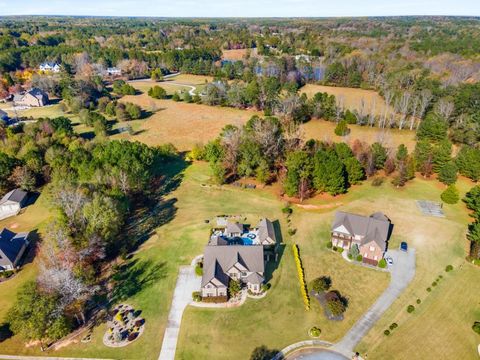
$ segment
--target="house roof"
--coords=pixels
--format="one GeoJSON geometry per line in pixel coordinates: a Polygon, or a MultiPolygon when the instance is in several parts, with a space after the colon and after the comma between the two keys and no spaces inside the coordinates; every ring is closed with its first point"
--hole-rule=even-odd
{"type": "Polygon", "coordinates": [[[276,242],[276,236],[274,227],[272,222],[265,218],[261,219],[257,227],[258,227],[258,235],[260,242],[264,245],[275,244],[276,242]]]}
{"type": "Polygon", "coordinates": [[[253,273],[248,276],[247,276],[246,280],[249,282],[253,284],[262,284],[264,280],[264,277],[257,273],[253,273]]]}
{"type": "Polygon", "coordinates": [[[226,286],[228,286],[228,276],[226,272],[238,263],[239,263],[250,272],[264,272],[264,263],[263,246],[253,246],[233,245],[231,246],[205,246],[202,282],[202,287],[209,283],[211,281],[216,279],[226,286]]]}
{"type": "Polygon", "coordinates": [[[5,228],[0,231],[0,265],[6,265],[11,264],[14,262],[23,246],[27,241],[28,233],[15,233],[5,228]]]}
{"type": "Polygon", "coordinates": [[[28,91],[27,90],[27,94],[29,94],[39,99],[43,98],[44,97],[48,95],[42,90],[38,88],[33,88],[28,91]]]}
{"type": "Polygon", "coordinates": [[[390,225],[390,221],[383,213],[379,212],[375,213],[370,216],[365,216],[339,211],[335,214],[335,218],[332,225],[332,231],[343,225],[349,234],[353,236],[359,236],[362,238],[360,244],[361,245],[374,241],[378,244],[383,251],[385,251],[389,233],[390,225]]]}
{"type": "Polygon", "coordinates": [[[0,205],[8,201],[19,203],[20,203],[25,199],[28,194],[28,193],[22,190],[17,188],[9,192],[3,196],[3,197],[0,201],[0,205]]]}
{"type": "Polygon", "coordinates": [[[226,229],[227,233],[243,233],[244,229],[244,225],[239,223],[240,222],[227,222],[227,224],[226,229]]]}

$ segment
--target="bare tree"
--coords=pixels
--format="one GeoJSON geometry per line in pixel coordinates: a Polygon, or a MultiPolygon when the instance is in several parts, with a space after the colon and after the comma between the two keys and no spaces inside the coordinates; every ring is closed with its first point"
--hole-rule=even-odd
{"type": "Polygon", "coordinates": [[[83,221],[82,219],[81,210],[83,206],[86,202],[87,198],[80,188],[62,187],[55,193],[54,199],[56,203],[65,214],[67,218],[67,222],[68,226],[73,227],[79,222],[83,221]]]}
{"type": "Polygon", "coordinates": [[[404,91],[400,99],[396,102],[396,109],[400,114],[399,124],[398,124],[400,131],[405,126],[406,120],[408,114],[410,101],[411,97],[411,93],[407,91],[404,91]]]}
{"type": "Polygon", "coordinates": [[[446,100],[448,99],[442,98],[437,103],[435,108],[435,112],[440,116],[447,122],[449,122],[452,114],[454,110],[454,106],[453,102],[446,100]]]}

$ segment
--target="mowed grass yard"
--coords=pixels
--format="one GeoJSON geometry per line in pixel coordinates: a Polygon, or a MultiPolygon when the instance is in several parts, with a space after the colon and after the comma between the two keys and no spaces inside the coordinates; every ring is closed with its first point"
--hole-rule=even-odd
{"type": "MultiPolygon", "coordinates": [[[[414,219],[405,215],[398,218],[393,245],[396,246],[401,239],[406,241],[417,250],[417,272],[414,280],[407,290],[392,306],[359,346],[359,351],[367,351],[369,358],[378,359],[389,358],[400,359],[477,359],[478,335],[471,330],[472,323],[480,319],[480,310],[478,302],[480,298],[480,269],[463,261],[467,251],[465,237],[467,224],[469,220],[464,204],[444,205],[446,215],[445,219],[426,218],[419,214],[415,207],[405,203],[392,203],[393,209],[403,209],[416,215],[414,219]],[[393,322],[399,323],[399,327],[387,338],[382,332],[393,322]],[[416,307],[414,314],[408,314],[405,309],[410,303],[416,307]],[[445,267],[450,264],[456,269],[449,273],[444,272],[445,267]],[[443,278],[436,287],[431,286],[440,274],[443,278]],[[415,304],[417,298],[423,302],[419,305],[415,304]],[[427,287],[431,288],[432,292],[427,292],[427,287]]],[[[420,185],[415,188],[408,186],[404,191],[418,198],[436,200],[444,186],[428,186],[430,182],[415,180],[420,185]]],[[[458,184],[462,196],[473,184],[461,178],[458,184]]]]}
{"type": "MultiPolygon", "coordinates": [[[[36,240],[35,232],[39,235],[45,230],[45,226],[52,217],[52,213],[45,195],[42,194],[33,205],[28,206],[17,216],[5,219],[0,221],[0,230],[6,228],[15,232],[33,232],[32,235],[33,240],[36,240]]],[[[24,256],[24,265],[16,276],[4,282],[0,283],[0,294],[5,295],[0,297],[0,324],[2,323],[8,310],[13,304],[16,298],[16,294],[19,288],[28,281],[33,280],[37,272],[37,265],[35,260],[32,256],[35,249],[33,242],[29,250],[30,253],[24,256]]],[[[0,342],[0,350],[3,350],[5,345],[0,342]]]]}
{"type": "Polygon", "coordinates": [[[387,109],[384,99],[375,91],[371,90],[366,90],[357,88],[339,87],[310,84],[308,84],[300,89],[300,93],[305,93],[309,98],[313,97],[316,93],[321,92],[327,93],[336,97],[337,103],[341,100],[343,101],[343,105],[346,109],[355,110],[361,109],[362,105],[362,101],[364,101],[366,113],[371,113],[372,108],[375,115],[380,115],[384,113],[386,108],[390,114],[393,110],[392,106],[387,109]]]}
{"type": "Polygon", "coordinates": [[[357,139],[371,144],[375,142],[379,142],[395,151],[400,144],[406,145],[409,151],[413,151],[416,143],[415,137],[416,135],[414,131],[393,129],[381,129],[377,127],[362,126],[356,125],[348,125],[350,132],[347,136],[342,137],[335,134],[334,131],[337,123],[323,120],[313,119],[302,125],[306,140],[312,138],[322,140],[338,142],[344,142],[351,143],[357,139]]]}

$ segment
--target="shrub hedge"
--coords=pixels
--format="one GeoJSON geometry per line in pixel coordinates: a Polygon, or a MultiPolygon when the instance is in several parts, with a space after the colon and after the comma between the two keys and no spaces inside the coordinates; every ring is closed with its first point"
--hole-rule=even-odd
{"type": "Polygon", "coordinates": [[[295,261],[297,269],[301,292],[304,301],[305,307],[306,310],[310,310],[310,300],[307,289],[307,285],[305,281],[305,277],[303,268],[299,252],[299,249],[297,244],[293,244],[292,247],[295,261]]]}

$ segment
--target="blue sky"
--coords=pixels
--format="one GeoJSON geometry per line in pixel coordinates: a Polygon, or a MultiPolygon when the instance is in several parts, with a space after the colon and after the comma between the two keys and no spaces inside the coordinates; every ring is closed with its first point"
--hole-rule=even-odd
{"type": "Polygon", "coordinates": [[[190,0],[63,0],[24,0],[20,1],[8,0],[0,0],[0,15],[21,15],[40,14],[63,15],[105,15],[114,16],[207,17],[283,17],[306,16],[326,17],[333,16],[377,16],[400,15],[469,15],[480,16],[480,0],[331,0],[204,0],[200,1],[190,0]]]}

